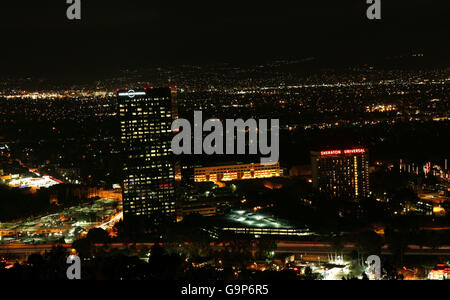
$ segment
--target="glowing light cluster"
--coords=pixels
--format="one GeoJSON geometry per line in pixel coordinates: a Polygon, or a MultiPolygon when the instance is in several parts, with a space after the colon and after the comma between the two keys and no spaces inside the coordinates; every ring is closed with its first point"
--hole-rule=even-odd
{"type": "Polygon", "coordinates": [[[378,105],[367,106],[365,111],[371,113],[374,112],[387,112],[396,111],[398,110],[397,106],[392,104],[388,104],[384,105],[385,104],[382,104],[378,105]]]}
{"type": "Polygon", "coordinates": [[[24,187],[39,188],[48,188],[55,185],[62,183],[62,182],[52,177],[48,176],[44,176],[40,178],[23,178],[11,180],[9,183],[10,186],[17,187],[21,187],[26,188],[24,187]]]}

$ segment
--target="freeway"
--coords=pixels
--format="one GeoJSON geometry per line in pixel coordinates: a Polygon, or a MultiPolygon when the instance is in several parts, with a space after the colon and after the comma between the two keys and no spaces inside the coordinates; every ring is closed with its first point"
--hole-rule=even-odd
{"type": "MultiPolygon", "coordinates": [[[[332,243],[320,242],[299,242],[285,241],[281,241],[277,243],[277,253],[306,254],[311,254],[324,255],[335,252],[335,248],[332,243]]],[[[422,255],[426,256],[430,255],[435,256],[450,256],[450,246],[442,246],[435,248],[423,246],[413,245],[408,245],[405,252],[405,255],[412,256],[418,256],[422,255]]],[[[355,244],[345,244],[341,252],[344,254],[348,254],[357,249],[355,244]]],[[[381,251],[383,255],[392,255],[388,245],[384,245],[381,251]]]]}
{"type": "MultiPolygon", "coordinates": [[[[331,253],[335,253],[335,249],[331,243],[321,242],[305,242],[279,241],[277,244],[277,250],[274,252],[281,254],[323,255],[327,255],[331,253]]],[[[57,244],[39,245],[15,244],[9,244],[7,245],[0,245],[0,256],[4,256],[13,255],[19,257],[25,257],[34,253],[44,253],[50,251],[53,247],[60,246],[70,251],[72,245],[68,244],[56,245],[57,244]]],[[[409,245],[404,255],[413,256],[450,256],[450,246],[443,246],[435,248],[427,247],[423,247],[416,245],[409,245]]],[[[128,247],[145,248],[151,248],[155,243],[139,243],[133,244],[113,243],[106,246],[110,248],[122,249],[128,247]]],[[[348,254],[357,248],[355,244],[345,244],[342,251],[343,254],[348,254]]],[[[391,255],[389,248],[386,244],[382,249],[382,255],[391,255]]],[[[220,249],[225,246],[224,244],[218,244],[213,246],[220,249]]],[[[103,247],[103,244],[96,244],[95,247],[103,247]]],[[[192,243],[183,243],[186,245],[190,245],[192,243]]]]}

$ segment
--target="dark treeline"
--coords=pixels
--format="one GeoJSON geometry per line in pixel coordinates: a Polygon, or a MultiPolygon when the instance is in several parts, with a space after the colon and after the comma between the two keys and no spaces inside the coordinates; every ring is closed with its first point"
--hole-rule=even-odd
{"type": "Polygon", "coordinates": [[[74,205],[78,205],[89,200],[88,188],[82,186],[66,184],[62,184],[45,189],[41,189],[34,193],[30,193],[21,190],[0,185],[0,221],[4,222],[26,217],[30,217],[50,212],[60,211],[62,207],[69,207],[74,205]],[[57,202],[53,202],[52,200],[57,200],[57,202]]]}

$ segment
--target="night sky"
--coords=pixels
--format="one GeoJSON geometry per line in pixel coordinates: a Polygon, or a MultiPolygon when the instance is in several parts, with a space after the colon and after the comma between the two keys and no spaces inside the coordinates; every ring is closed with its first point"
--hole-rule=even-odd
{"type": "Polygon", "coordinates": [[[1,38],[0,75],[15,75],[64,76],[69,78],[111,71],[126,67],[143,67],[170,64],[222,62],[249,63],[281,58],[300,58],[312,56],[332,60],[355,62],[395,55],[423,52],[434,59],[448,62],[450,31],[450,13],[447,1],[421,0],[383,0],[382,21],[370,21],[366,19],[366,0],[333,0],[291,1],[281,0],[266,2],[250,0],[175,1],[99,0],[82,0],[82,21],[67,21],[65,0],[11,1],[1,0],[0,5],[0,34],[1,38]]]}

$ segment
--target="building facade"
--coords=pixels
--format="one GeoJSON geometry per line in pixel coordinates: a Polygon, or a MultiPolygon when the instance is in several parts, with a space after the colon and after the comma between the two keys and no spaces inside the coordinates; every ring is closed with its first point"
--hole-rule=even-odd
{"type": "Polygon", "coordinates": [[[278,163],[271,165],[265,165],[257,163],[258,164],[241,164],[221,166],[209,167],[197,168],[194,170],[194,174],[195,182],[215,182],[213,183],[228,181],[239,180],[256,179],[265,178],[280,177],[281,175],[280,164],[278,163]]]}
{"type": "Polygon", "coordinates": [[[349,198],[353,200],[369,196],[369,168],[368,153],[367,149],[348,149],[346,150],[335,150],[329,151],[311,152],[313,186],[320,191],[337,198],[349,198]]]}
{"type": "Polygon", "coordinates": [[[173,155],[171,149],[171,142],[172,138],[171,125],[176,115],[175,92],[169,88],[150,88],[137,91],[132,90],[118,91],[118,103],[121,137],[123,172],[123,200],[124,220],[134,217],[144,217],[152,226],[165,222],[172,222],[176,220],[174,187],[175,171],[173,155]]]}

